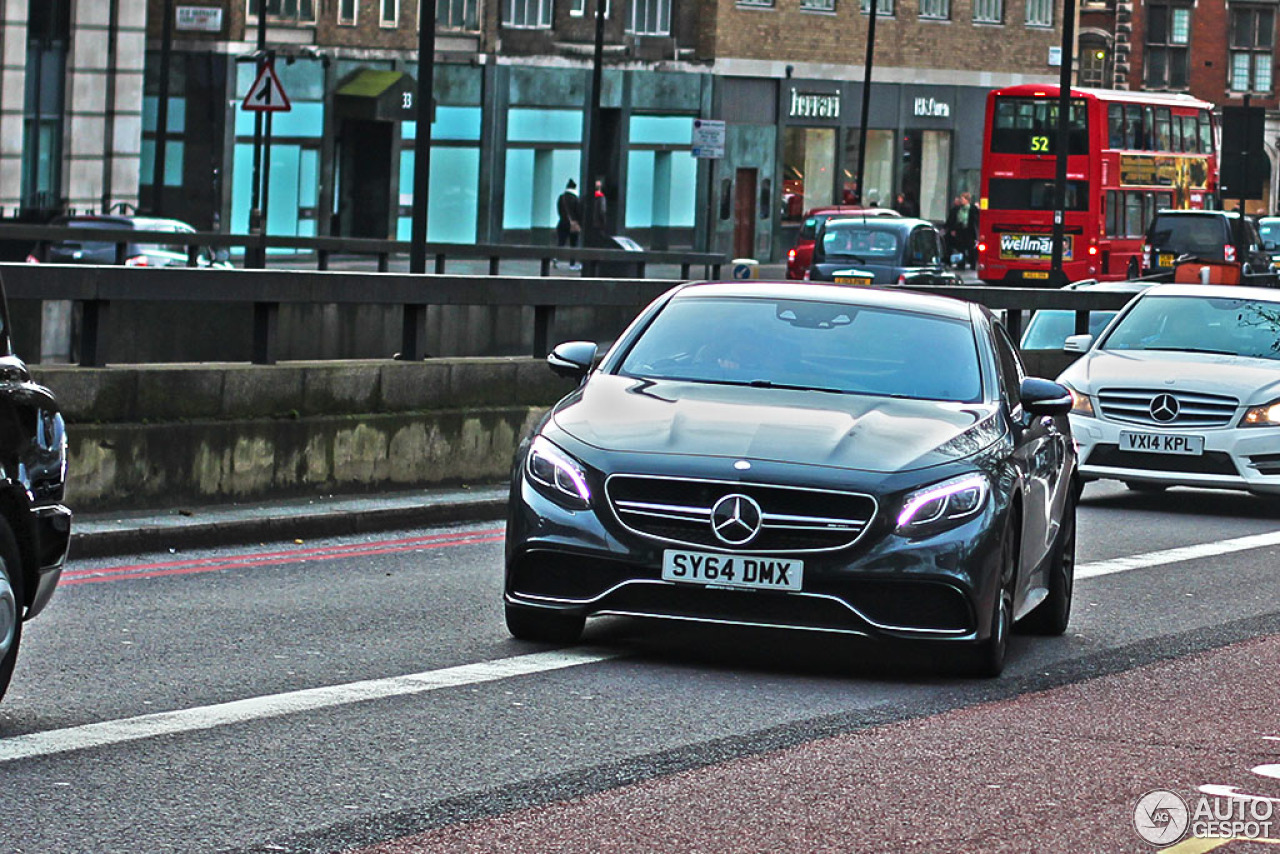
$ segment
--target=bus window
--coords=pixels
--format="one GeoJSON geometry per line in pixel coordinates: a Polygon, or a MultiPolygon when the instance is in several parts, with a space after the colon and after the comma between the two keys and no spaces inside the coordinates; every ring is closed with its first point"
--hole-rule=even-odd
{"type": "Polygon", "coordinates": [[[1158,107],[1156,111],[1155,127],[1156,131],[1155,145],[1158,151],[1171,151],[1171,110],[1167,107],[1158,107]]]}
{"type": "Polygon", "coordinates": [[[1119,191],[1109,190],[1106,192],[1105,209],[1105,233],[1108,237],[1123,236],[1123,231],[1120,226],[1119,216],[1121,209],[1118,203],[1119,191]]]}
{"type": "MultiPolygon", "coordinates": [[[[988,208],[992,210],[1026,210],[1045,211],[1054,210],[1055,184],[1054,180],[990,178],[988,185],[988,208]]],[[[1066,210],[1080,211],[1087,210],[1088,198],[1088,181],[1067,181],[1066,192],[1066,210]]]]}
{"type": "Polygon", "coordinates": [[[1143,106],[1143,125],[1144,135],[1141,140],[1140,148],[1147,150],[1151,150],[1155,149],[1155,132],[1154,109],[1151,105],[1143,106]]]}
{"type": "Polygon", "coordinates": [[[1142,120],[1142,110],[1139,104],[1125,105],[1125,117],[1126,121],[1125,136],[1125,148],[1133,151],[1142,147],[1140,141],[1143,137],[1142,120]]]}
{"type": "Polygon", "coordinates": [[[1138,192],[1126,192],[1125,197],[1125,236],[1135,237],[1145,235],[1145,225],[1142,195],[1138,192]]]}
{"type": "MultiPolygon", "coordinates": [[[[997,99],[993,117],[990,150],[996,153],[1021,154],[1052,154],[1056,152],[1058,115],[1057,99],[1001,97],[997,99]]],[[[1089,150],[1086,104],[1080,100],[1072,100],[1069,112],[1069,154],[1087,154],[1089,150]]]]}
{"type": "Polygon", "coordinates": [[[1108,110],[1109,147],[1118,149],[1124,147],[1124,124],[1123,107],[1118,104],[1110,104],[1108,110]]]}
{"type": "Polygon", "coordinates": [[[1183,151],[1193,153],[1198,151],[1198,140],[1197,121],[1195,115],[1189,116],[1180,116],[1180,123],[1182,127],[1183,147],[1183,151]]]}
{"type": "Polygon", "coordinates": [[[1171,120],[1170,130],[1171,142],[1171,150],[1175,152],[1183,152],[1181,117],[1174,115],[1171,120]]]}
{"type": "Polygon", "coordinates": [[[1214,150],[1210,117],[1208,111],[1203,110],[1199,112],[1198,119],[1199,139],[1200,143],[1199,149],[1201,153],[1212,153],[1214,150]]]}

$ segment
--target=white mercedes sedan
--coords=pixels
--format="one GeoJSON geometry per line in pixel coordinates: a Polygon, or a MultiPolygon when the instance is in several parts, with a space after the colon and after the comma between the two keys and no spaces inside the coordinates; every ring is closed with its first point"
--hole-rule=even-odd
{"type": "Polygon", "coordinates": [[[1159,490],[1174,485],[1248,490],[1257,493],[1280,493],[1280,290],[1216,285],[1160,285],[1139,294],[1097,337],[1082,334],[1068,338],[1064,349],[1084,352],[1058,379],[1072,391],[1071,429],[1079,452],[1081,480],[1118,479],[1134,490],[1159,490]]]}

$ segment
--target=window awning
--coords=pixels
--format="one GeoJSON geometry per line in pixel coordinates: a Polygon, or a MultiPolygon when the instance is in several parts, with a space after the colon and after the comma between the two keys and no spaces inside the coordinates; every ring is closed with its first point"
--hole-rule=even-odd
{"type": "Polygon", "coordinates": [[[353,72],[340,82],[335,91],[335,108],[338,116],[344,118],[381,121],[399,121],[416,119],[416,111],[414,103],[416,81],[405,72],[365,68],[353,72]]]}

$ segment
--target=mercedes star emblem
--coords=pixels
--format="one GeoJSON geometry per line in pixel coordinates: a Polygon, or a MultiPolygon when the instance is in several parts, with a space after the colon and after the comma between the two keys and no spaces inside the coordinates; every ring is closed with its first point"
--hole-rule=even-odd
{"type": "Polygon", "coordinates": [[[1174,421],[1178,416],[1180,409],[1180,404],[1174,396],[1166,393],[1158,395],[1152,400],[1149,409],[1152,418],[1158,422],[1167,423],[1174,421]]]}
{"type": "Polygon", "coordinates": [[[711,509],[711,525],[716,538],[729,545],[741,545],[751,541],[759,532],[762,524],[762,511],[758,503],[750,497],[739,494],[730,494],[719,499],[711,509]]]}

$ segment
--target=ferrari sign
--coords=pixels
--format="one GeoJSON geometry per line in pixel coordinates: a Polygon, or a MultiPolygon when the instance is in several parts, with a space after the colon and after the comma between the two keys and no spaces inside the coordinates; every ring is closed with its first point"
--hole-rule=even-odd
{"type": "Polygon", "coordinates": [[[242,101],[241,109],[249,111],[266,112],[283,112],[291,110],[291,104],[271,61],[262,65],[257,77],[242,101]]]}

